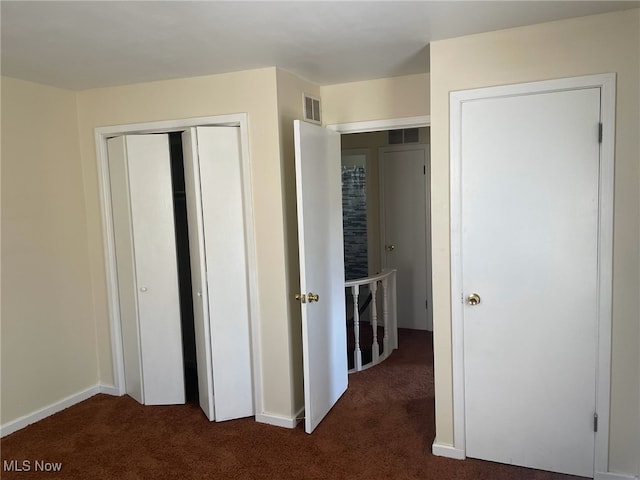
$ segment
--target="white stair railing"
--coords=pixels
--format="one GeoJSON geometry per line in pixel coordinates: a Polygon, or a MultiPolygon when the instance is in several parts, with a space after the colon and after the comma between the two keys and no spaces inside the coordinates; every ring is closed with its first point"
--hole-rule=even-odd
{"type": "Polygon", "coordinates": [[[396,270],[385,270],[377,275],[345,282],[345,287],[351,294],[353,302],[353,319],[354,341],[353,362],[354,368],[349,373],[358,372],[380,363],[388,357],[393,349],[397,349],[397,318],[396,295],[396,270]],[[372,330],[371,361],[363,365],[362,361],[361,328],[367,328],[361,324],[361,319],[358,300],[362,286],[366,286],[371,294],[369,325],[372,330]],[[378,324],[382,321],[383,333],[382,344],[383,348],[382,355],[380,352],[378,334],[378,324]],[[382,303],[382,319],[378,319],[378,302],[382,303]],[[378,296],[379,286],[382,286],[382,297],[378,296]]]}

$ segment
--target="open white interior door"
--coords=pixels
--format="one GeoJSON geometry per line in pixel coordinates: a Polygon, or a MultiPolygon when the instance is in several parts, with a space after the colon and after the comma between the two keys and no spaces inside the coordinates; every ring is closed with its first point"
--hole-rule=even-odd
{"type": "Polygon", "coordinates": [[[254,415],[249,318],[249,299],[241,167],[240,135],[238,127],[208,126],[191,128],[183,133],[183,144],[194,305],[194,314],[200,405],[210,420],[221,421],[254,415]]]}
{"type": "Polygon", "coordinates": [[[314,430],[345,391],[348,384],[345,317],[344,268],[340,150],[340,135],[318,126],[294,120],[296,183],[300,270],[300,285],[302,316],[303,356],[305,409],[305,432],[310,433],[314,430]]]}

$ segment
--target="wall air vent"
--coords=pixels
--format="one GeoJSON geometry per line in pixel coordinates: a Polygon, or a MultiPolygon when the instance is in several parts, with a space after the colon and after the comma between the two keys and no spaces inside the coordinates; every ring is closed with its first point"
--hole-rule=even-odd
{"type": "Polygon", "coordinates": [[[304,93],[303,96],[303,101],[304,119],[307,121],[318,124],[321,124],[321,116],[320,99],[312,96],[308,94],[304,93]]]}
{"type": "Polygon", "coordinates": [[[410,128],[406,129],[388,130],[388,144],[392,145],[397,144],[419,143],[419,128],[410,128]]]}

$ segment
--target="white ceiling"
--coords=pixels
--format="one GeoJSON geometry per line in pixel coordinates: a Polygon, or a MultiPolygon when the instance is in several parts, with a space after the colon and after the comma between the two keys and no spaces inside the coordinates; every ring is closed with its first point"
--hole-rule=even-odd
{"type": "Polygon", "coordinates": [[[2,74],[9,76],[74,90],[277,66],[321,85],[425,72],[429,71],[428,44],[432,41],[469,34],[635,7],[640,6],[639,1],[411,1],[323,1],[319,2],[175,1],[2,1],[0,5],[2,74]]]}

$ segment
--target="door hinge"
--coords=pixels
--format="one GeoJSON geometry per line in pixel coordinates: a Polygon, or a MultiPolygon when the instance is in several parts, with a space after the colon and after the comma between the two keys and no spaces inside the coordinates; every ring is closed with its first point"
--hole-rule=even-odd
{"type": "Polygon", "coordinates": [[[596,413],[594,413],[594,422],[593,426],[594,428],[594,432],[598,432],[598,414],[596,413]]]}
{"type": "Polygon", "coordinates": [[[598,129],[598,141],[601,145],[602,142],[603,136],[603,125],[600,121],[598,129]]]}
{"type": "Polygon", "coordinates": [[[425,300],[425,308],[428,309],[428,300],[425,300]]]}
{"type": "Polygon", "coordinates": [[[423,165],[423,174],[426,175],[426,167],[427,166],[423,165]]]}

